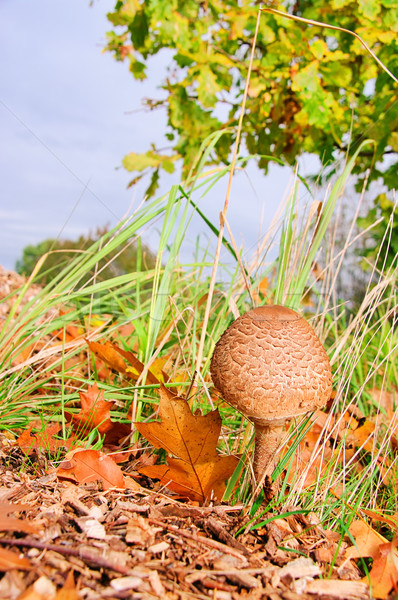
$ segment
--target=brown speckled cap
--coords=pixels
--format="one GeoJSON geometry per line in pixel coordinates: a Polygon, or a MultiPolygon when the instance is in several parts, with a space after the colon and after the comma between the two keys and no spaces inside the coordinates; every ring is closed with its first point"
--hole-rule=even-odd
{"type": "Polygon", "coordinates": [[[252,420],[261,424],[287,419],[324,406],[330,397],[332,389],[332,377],[330,363],[324,348],[309,323],[291,308],[275,305],[257,307],[242,315],[228,327],[216,345],[211,362],[210,370],[214,384],[225,400],[252,420]]]}

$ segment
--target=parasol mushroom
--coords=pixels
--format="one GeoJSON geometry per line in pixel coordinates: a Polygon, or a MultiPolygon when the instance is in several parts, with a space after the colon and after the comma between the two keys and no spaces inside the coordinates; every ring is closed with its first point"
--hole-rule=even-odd
{"type": "Polygon", "coordinates": [[[274,467],[274,455],[280,444],[284,426],[287,420],[324,406],[330,397],[332,389],[331,367],[326,352],[310,324],[294,310],[278,305],[269,305],[255,308],[242,315],[228,327],[215,346],[210,368],[213,383],[224,399],[253,422],[255,429],[255,445],[253,468],[256,480],[261,481],[265,475],[270,475],[274,467]]]}

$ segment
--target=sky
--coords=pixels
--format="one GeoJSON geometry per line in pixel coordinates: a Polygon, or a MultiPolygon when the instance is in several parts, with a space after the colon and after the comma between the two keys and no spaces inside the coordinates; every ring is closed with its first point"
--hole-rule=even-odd
{"type": "MultiPolygon", "coordinates": [[[[111,54],[102,52],[110,25],[105,16],[114,6],[114,0],[96,0],[91,7],[88,0],[0,0],[0,50],[2,58],[0,104],[0,218],[1,226],[0,247],[0,265],[12,269],[25,246],[60,236],[71,240],[105,225],[113,226],[143,200],[145,186],[127,189],[131,176],[121,166],[122,157],[131,151],[139,152],[148,150],[151,142],[160,142],[166,130],[166,114],[161,111],[147,113],[142,110],[143,97],[160,97],[159,85],[166,72],[167,58],[166,52],[150,60],[148,79],[144,82],[135,81],[129,72],[127,64],[116,62],[111,54]]],[[[257,243],[260,218],[265,231],[288,187],[291,170],[273,166],[269,176],[265,177],[253,165],[233,183],[228,215],[230,224],[238,243],[253,249],[257,243]]],[[[224,189],[218,189],[204,201],[202,209],[216,224],[224,203],[224,189]]],[[[156,251],[156,232],[149,232],[147,241],[156,251]]],[[[172,181],[169,177],[158,193],[166,192],[172,181]]],[[[197,221],[193,225],[198,235],[204,225],[197,221]]],[[[194,249],[184,248],[186,257],[194,249]]]]}

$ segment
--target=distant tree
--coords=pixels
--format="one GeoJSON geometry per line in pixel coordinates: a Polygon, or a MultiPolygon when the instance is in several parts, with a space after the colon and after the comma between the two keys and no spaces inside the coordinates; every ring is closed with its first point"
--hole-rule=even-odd
{"type": "MultiPolygon", "coordinates": [[[[24,248],[22,258],[16,262],[16,271],[20,274],[28,276],[32,273],[38,261],[44,254],[49,253],[35,280],[36,283],[46,284],[50,281],[54,274],[64,267],[81,252],[88,251],[92,244],[100,238],[106,231],[106,227],[86,236],[81,236],[76,240],[62,240],[48,239],[36,245],[29,245],[24,248]]],[[[107,255],[106,259],[99,261],[97,267],[97,280],[100,281],[137,270],[137,262],[138,252],[140,255],[140,270],[147,270],[153,268],[155,264],[155,257],[149,248],[139,243],[133,242],[123,247],[119,247],[107,255]]],[[[86,274],[82,282],[86,281],[95,273],[93,271],[86,274]]]]}
{"type": "MultiPolygon", "coordinates": [[[[242,134],[246,147],[251,154],[276,156],[291,164],[304,152],[318,154],[324,166],[330,164],[349,149],[356,148],[365,137],[375,139],[375,149],[361,152],[355,171],[361,181],[368,166],[374,165],[369,181],[379,179],[389,188],[396,186],[398,171],[398,108],[396,84],[377,64],[355,37],[347,33],[304,24],[267,13],[262,13],[242,134]]],[[[118,0],[108,18],[115,28],[108,33],[108,49],[118,61],[128,60],[132,75],[138,80],[146,79],[151,56],[170,48],[170,63],[161,86],[161,99],[147,98],[143,105],[149,110],[165,108],[168,118],[168,150],[160,150],[154,145],[143,154],[132,152],[122,160],[126,169],[135,173],[134,182],[147,172],[152,174],[149,193],[155,192],[160,170],[173,171],[176,161],[182,160],[184,174],[188,171],[203,140],[212,132],[225,128],[236,129],[248,67],[250,50],[260,1],[253,0],[118,0]]],[[[398,73],[398,0],[285,0],[277,5],[279,9],[296,15],[352,30],[364,39],[390,71],[398,73]]],[[[227,163],[230,158],[234,132],[221,137],[208,162],[227,163]]],[[[259,167],[267,172],[269,159],[263,156],[258,159],[259,167]]]]}

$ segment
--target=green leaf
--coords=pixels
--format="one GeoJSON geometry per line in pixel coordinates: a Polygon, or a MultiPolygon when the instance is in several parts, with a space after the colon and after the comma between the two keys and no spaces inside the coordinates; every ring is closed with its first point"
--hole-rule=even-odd
{"type": "MultiPolygon", "coordinates": [[[[378,179],[389,187],[393,185],[398,156],[390,152],[398,146],[392,132],[397,131],[395,102],[397,85],[365,49],[358,39],[346,32],[315,26],[263,12],[260,19],[245,117],[242,126],[242,148],[246,147],[253,154],[282,157],[293,164],[303,152],[315,153],[325,165],[336,153],[347,149],[348,140],[358,144],[364,133],[378,142],[375,153],[363,150],[354,169],[358,182],[363,181],[363,174],[372,167],[368,182],[378,179]],[[386,150],[390,167],[381,168],[386,150]]],[[[192,0],[121,0],[109,16],[112,30],[108,36],[107,48],[117,60],[129,59],[131,75],[139,80],[145,79],[149,58],[162,53],[166,61],[161,88],[165,94],[160,104],[167,109],[168,127],[165,133],[170,155],[182,157],[184,177],[188,172],[203,141],[215,131],[231,127],[236,129],[244,92],[252,43],[258,15],[258,0],[207,0],[203,3],[192,0]]],[[[394,73],[398,71],[398,0],[318,0],[300,3],[297,15],[356,31],[375,50],[380,60],[394,73]]],[[[138,157],[134,153],[125,159],[127,168],[172,170],[175,161],[158,157],[156,153],[138,157]]],[[[234,135],[221,139],[208,158],[208,163],[224,163],[230,158],[234,135]]],[[[287,12],[291,7],[291,0],[281,0],[280,9],[287,12]]],[[[267,173],[268,159],[258,158],[258,166],[267,173]]],[[[159,106],[159,100],[148,98],[148,106],[159,106]]]]}
{"type": "Polygon", "coordinates": [[[199,69],[196,78],[198,82],[197,92],[199,100],[204,107],[211,107],[215,106],[217,99],[217,93],[220,89],[220,86],[218,85],[216,77],[208,65],[204,65],[199,67],[199,69]]]}
{"type": "Polygon", "coordinates": [[[133,152],[130,153],[124,157],[122,163],[125,168],[129,171],[142,171],[148,167],[153,168],[158,168],[161,162],[161,157],[153,152],[154,151],[150,151],[144,154],[137,154],[133,152]]]}
{"type": "Polygon", "coordinates": [[[131,41],[136,49],[141,49],[144,45],[149,32],[146,14],[143,9],[135,14],[131,22],[128,27],[131,37],[131,41]]]}

